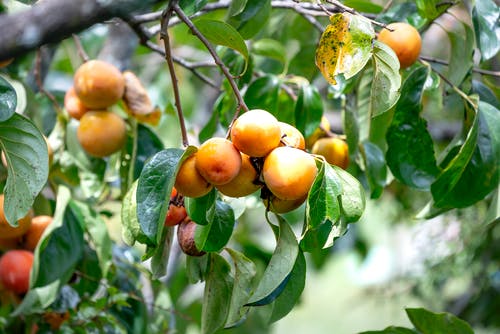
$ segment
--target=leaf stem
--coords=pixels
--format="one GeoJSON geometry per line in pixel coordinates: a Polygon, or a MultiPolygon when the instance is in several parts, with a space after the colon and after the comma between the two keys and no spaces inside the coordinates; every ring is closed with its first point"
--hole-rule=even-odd
{"type": "Polygon", "coordinates": [[[173,11],[173,9],[177,4],[177,0],[171,0],[168,7],[165,11],[161,21],[161,29],[160,36],[164,43],[165,53],[165,57],[168,65],[172,83],[174,93],[175,103],[180,125],[183,145],[185,147],[189,146],[189,142],[185,125],[180,96],[179,92],[178,81],[175,71],[174,62],[173,64],[172,55],[169,35],[168,32],[168,23],[173,11]]]}
{"type": "Polygon", "coordinates": [[[386,29],[390,31],[394,31],[393,30],[389,28],[388,29],[386,24],[376,21],[358,12],[352,8],[347,6],[336,0],[326,0],[326,2],[331,4],[338,8],[341,12],[347,12],[353,15],[356,15],[364,17],[370,21],[373,24],[386,29]]]}
{"type": "Polygon", "coordinates": [[[245,111],[249,110],[241,94],[233,77],[230,73],[228,69],[217,54],[213,47],[204,35],[200,32],[189,18],[185,14],[176,2],[173,6],[173,11],[175,11],[180,20],[181,20],[189,27],[192,32],[205,46],[213,58],[216,64],[217,64],[228,81],[238,102],[238,106],[230,126],[231,127],[235,119],[238,117],[240,109],[241,108],[245,111]]]}

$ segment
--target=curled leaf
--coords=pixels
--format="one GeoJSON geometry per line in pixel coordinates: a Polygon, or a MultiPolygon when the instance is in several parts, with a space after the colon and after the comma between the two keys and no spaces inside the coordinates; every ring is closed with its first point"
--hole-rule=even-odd
{"type": "Polygon", "coordinates": [[[375,36],[373,28],[370,22],[359,16],[346,13],[340,13],[330,16],[331,24],[327,26],[320,39],[319,45],[316,50],[316,64],[327,81],[331,84],[336,84],[335,77],[339,74],[343,74],[345,79],[349,79],[359,72],[366,64],[371,57],[372,53],[372,41],[375,36]]]}
{"type": "Polygon", "coordinates": [[[138,78],[133,72],[126,71],[122,74],[125,79],[125,90],[123,99],[128,113],[139,121],[153,125],[158,125],[161,115],[159,108],[153,105],[146,90],[138,78]]]}

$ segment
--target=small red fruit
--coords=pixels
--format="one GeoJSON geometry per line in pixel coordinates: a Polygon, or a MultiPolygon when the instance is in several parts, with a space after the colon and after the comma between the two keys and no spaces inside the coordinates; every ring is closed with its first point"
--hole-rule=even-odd
{"type": "Polygon", "coordinates": [[[29,288],[30,273],[33,263],[34,257],[32,252],[25,250],[10,250],[3,255],[0,259],[0,282],[5,288],[19,294],[23,294],[27,292],[29,288]]]}

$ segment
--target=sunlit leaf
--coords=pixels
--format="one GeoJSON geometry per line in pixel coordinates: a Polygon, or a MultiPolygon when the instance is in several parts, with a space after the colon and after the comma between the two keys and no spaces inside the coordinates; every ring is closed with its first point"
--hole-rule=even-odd
{"type": "Polygon", "coordinates": [[[200,32],[211,42],[215,44],[225,46],[233,49],[237,51],[245,58],[246,62],[244,70],[239,75],[243,74],[246,70],[249,59],[249,55],[247,47],[243,38],[236,29],[229,24],[222,21],[207,19],[202,19],[194,21],[194,23],[200,32]]]}
{"type": "Polygon", "coordinates": [[[468,323],[458,318],[450,313],[435,313],[422,308],[407,308],[406,311],[408,317],[417,330],[422,333],[443,333],[466,334],[473,334],[474,332],[468,323]]]}
{"type": "Polygon", "coordinates": [[[492,0],[482,0],[480,1],[476,1],[472,10],[472,17],[476,38],[476,42],[481,52],[481,56],[483,60],[487,60],[495,56],[500,51],[500,27],[499,23],[500,17],[500,7],[492,0]]]}
{"type": "Polygon", "coordinates": [[[321,118],[323,114],[323,105],[321,97],[317,89],[314,85],[306,84],[302,84],[300,89],[295,108],[295,126],[304,136],[306,138],[311,136],[321,123],[321,118]]]}
{"type": "Polygon", "coordinates": [[[364,18],[357,15],[352,15],[345,12],[340,14],[335,14],[330,17],[331,24],[327,26],[321,37],[319,44],[316,51],[316,64],[327,81],[331,84],[336,84],[335,76],[339,74],[343,74],[345,79],[349,79],[359,72],[366,65],[372,54],[372,40],[376,35],[370,22],[364,18]]]}
{"type": "Polygon", "coordinates": [[[235,28],[241,35],[245,39],[249,39],[256,35],[265,25],[269,18],[272,9],[270,0],[256,0],[246,1],[243,9],[242,10],[243,5],[240,0],[239,7],[238,5],[233,15],[228,18],[227,22],[235,28]]]}
{"type": "Polygon", "coordinates": [[[374,69],[372,85],[371,86],[371,111],[370,113],[372,117],[376,116],[392,108],[397,101],[400,95],[401,79],[399,72],[399,62],[397,57],[390,47],[380,42],[376,41],[374,42],[373,59],[373,69],[374,69]]]}
{"type": "Polygon", "coordinates": [[[206,225],[198,225],[195,232],[195,242],[198,249],[209,252],[216,252],[221,250],[228,242],[233,232],[235,222],[234,213],[231,207],[227,203],[217,200],[215,203],[215,209],[213,217],[206,225]]]}

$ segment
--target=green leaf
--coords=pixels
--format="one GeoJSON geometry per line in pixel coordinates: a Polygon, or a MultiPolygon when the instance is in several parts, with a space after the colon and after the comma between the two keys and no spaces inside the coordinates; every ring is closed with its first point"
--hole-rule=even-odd
{"type": "Polygon", "coordinates": [[[331,24],[328,25],[322,35],[318,46],[316,50],[316,64],[327,81],[331,84],[335,85],[336,81],[335,77],[339,74],[343,74],[345,79],[349,79],[362,70],[372,55],[372,41],[375,37],[375,33],[371,24],[368,20],[360,16],[347,13],[339,13],[331,16],[330,19],[331,24]]]}
{"type": "Polygon", "coordinates": [[[287,283],[284,289],[274,301],[272,313],[270,319],[270,323],[278,321],[288,314],[295,306],[299,299],[305,286],[306,272],[306,263],[304,255],[300,250],[297,257],[297,258],[287,283]]]}
{"type": "Polygon", "coordinates": [[[103,277],[106,277],[112,260],[112,242],[107,229],[105,221],[93,210],[87,205],[83,203],[75,201],[71,201],[69,205],[73,213],[79,222],[83,222],[85,229],[90,237],[91,242],[99,260],[99,264],[103,277]]]}
{"type": "Polygon", "coordinates": [[[151,270],[153,278],[159,278],[166,275],[168,262],[172,244],[173,243],[174,229],[171,227],[167,227],[163,229],[159,245],[154,250],[151,260],[151,270]]]}
{"type": "Polygon", "coordinates": [[[289,275],[292,270],[297,258],[299,250],[296,238],[291,228],[287,222],[281,219],[279,224],[280,228],[280,233],[275,251],[256,289],[248,300],[247,305],[261,305],[260,302],[265,299],[275,291],[284,281],[289,275]]]}
{"type": "Polygon", "coordinates": [[[194,284],[198,282],[203,282],[208,271],[208,267],[210,255],[204,255],[200,257],[196,257],[190,256],[186,257],[186,274],[188,278],[190,284],[194,284]]]}
{"type": "Polygon", "coordinates": [[[234,0],[232,1],[231,2],[228,11],[228,17],[230,17],[235,16],[239,14],[244,10],[248,0],[234,0]]]}
{"type": "MultiPolygon", "coordinates": [[[[479,118],[477,115],[477,111],[469,107],[468,109],[466,124],[470,124],[464,143],[463,143],[455,154],[456,148],[454,147],[450,152],[456,155],[454,155],[451,159],[450,156],[445,157],[445,161],[441,163],[444,168],[431,186],[431,191],[435,206],[439,208],[447,208],[446,197],[453,189],[460,179],[465,169],[472,157],[476,148],[478,139],[479,123],[479,118]]],[[[450,145],[454,145],[453,141],[450,145]]]]}
{"type": "Polygon", "coordinates": [[[480,1],[476,1],[472,11],[472,17],[477,44],[481,52],[482,60],[487,60],[495,56],[500,50],[500,27],[499,23],[500,17],[500,7],[492,0],[482,0],[480,1]]]}
{"type": "Polygon", "coordinates": [[[246,40],[251,38],[254,36],[264,27],[268,20],[272,9],[270,0],[253,0],[251,1],[247,1],[243,10],[241,10],[242,4],[241,3],[237,7],[239,14],[231,16],[227,19],[228,23],[238,30],[242,37],[246,40]]]}
{"type": "Polygon", "coordinates": [[[50,284],[32,289],[30,289],[24,297],[21,303],[17,307],[10,315],[13,317],[17,317],[23,314],[43,313],[45,309],[51,305],[56,298],[61,287],[61,281],[55,281],[50,284]]]}
{"type": "Polygon", "coordinates": [[[137,132],[137,148],[135,164],[134,169],[134,181],[139,177],[146,162],[150,157],[164,149],[164,146],[160,138],[150,129],[146,126],[138,123],[137,132]]]}
{"type": "Polygon", "coordinates": [[[371,1],[365,0],[347,0],[342,2],[344,5],[352,8],[359,12],[368,13],[372,13],[376,14],[380,13],[383,9],[383,7],[377,4],[372,3],[371,1]]]}
{"type": "Polygon", "coordinates": [[[416,3],[420,16],[427,19],[431,22],[445,12],[447,9],[455,4],[454,2],[449,2],[437,0],[416,0],[416,3]]]}
{"type": "Polygon", "coordinates": [[[207,195],[197,198],[193,198],[185,197],[185,206],[188,214],[194,222],[195,221],[199,225],[206,225],[214,219],[215,212],[216,208],[216,204],[217,192],[214,187],[207,195]]]}
{"type": "Polygon", "coordinates": [[[269,58],[274,59],[282,63],[284,67],[283,72],[286,72],[287,64],[287,57],[285,47],[279,42],[273,39],[265,38],[255,41],[252,45],[252,52],[257,55],[264,56],[269,58]]]}
{"type": "Polygon", "coordinates": [[[226,328],[235,326],[244,318],[246,311],[243,307],[247,301],[252,287],[252,281],[256,273],[255,264],[243,254],[232,249],[226,248],[226,250],[234,263],[234,284],[230,304],[228,317],[226,321],[226,328]]]}
{"type": "Polygon", "coordinates": [[[127,245],[132,246],[142,233],[137,215],[137,209],[136,194],[138,181],[135,181],[130,188],[123,199],[122,203],[121,212],[121,217],[122,237],[124,241],[127,245]]]}
{"type": "Polygon", "coordinates": [[[384,329],[385,330],[375,331],[367,331],[361,332],[358,334],[419,334],[415,331],[407,328],[391,326],[384,329]]]}
{"type": "Polygon", "coordinates": [[[267,111],[276,116],[279,111],[278,108],[278,96],[280,88],[280,83],[277,77],[272,75],[266,75],[255,80],[249,85],[244,95],[244,99],[249,109],[263,109],[267,111]]]}
{"type": "Polygon", "coordinates": [[[305,232],[301,237],[300,244],[300,248],[305,252],[314,252],[330,246],[329,237],[333,229],[334,224],[330,221],[327,221],[315,228],[307,227],[305,232]]]}
{"type": "Polygon", "coordinates": [[[217,200],[215,203],[215,210],[213,218],[207,225],[198,225],[195,231],[195,242],[198,249],[209,252],[218,252],[228,243],[233,231],[235,222],[234,213],[231,207],[227,203],[217,200]]]}
{"type": "Polygon", "coordinates": [[[184,151],[172,148],[161,151],[153,156],[145,165],[139,179],[136,193],[137,203],[137,215],[141,229],[144,234],[147,238],[148,244],[154,246],[159,244],[168,208],[171,191],[175,181],[176,174],[181,163],[193,152],[194,148],[190,147],[184,151]]]}
{"type": "Polygon", "coordinates": [[[337,174],[342,186],[342,191],[340,195],[340,201],[342,212],[342,217],[345,222],[349,223],[358,221],[361,217],[364,211],[366,203],[364,189],[358,180],[348,172],[337,166],[332,166],[337,174]]]}
{"type": "Polygon", "coordinates": [[[332,166],[322,160],[320,164],[318,173],[309,192],[306,207],[306,222],[308,228],[315,228],[328,220],[335,223],[340,217],[340,208],[339,197],[342,191],[342,185],[332,166]]]}
{"type": "Polygon", "coordinates": [[[211,43],[228,47],[238,51],[246,60],[244,71],[238,75],[242,75],[246,70],[249,60],[249,55],[247,47],[243,38],[238,32],[237,30],[227,23],[220,21],[208,19],[200,19],[193,22],[198,29],[211,43]]]}
{"type": "Polygon", "coordinates": [[[217,130],[219,122],[219,113],[217,112],[212,112],[209,120],[199,133],[198,138],[199,142],[203,143],[204,142],[210,138],[214,136],[214,135],[217,130]]]}
{"type": "Polygon", "coordinates": [[[375,41],[373,51],[373,70],[374,68],[373,80],[371,86],[371,92],[370,105],[371,109],[370,114],[373,117],[385,112],[394,106],[394,105],[398,100],[400,95],[401,79],[399,72],[399,62],[397,57],[393,50],[382,42],[375,41]]]}
{"type": "Polygon", "coordinates": [[[14,113],[16,109],[17,103],[17,95],[15,89],[11,86],[9,82],[4,79],[5,78],[0,77],[0,122],[3,122],[9,119],[14,113]]]}
{"type": "Polygon", "coordinates": [[[308,84],[300,85],[300,90],[298,96],[295,109],[295,127],[303,134],[305,138],[311,136],[320,124],[323,113],[323,106],[321,96],[319,92],[315,86],[308,84]]]}
{"type": "Polygon", "coordinates": [[[208,0],[180,0],[178,5],[182,8],[185,13],[185,14],[189,16],[194,14],[204,7],[207,4],[208,0]]]}
{"type": "Polygon", "coordinates": [[[207,275],[203,300],[201,323],[201,334],[211,334],[222,328],[226,322],[229,311],[230,304],[227,302],[230,300],[233,289],[233,279],[231,276],[231,269],[229,263],[222,257],[215,253],[209,253],[209,271],[207,275]]]}
{"type": "Polygon", "coordinates": [[[449,313],[435,313],[422,308],[407,308],[406,312],[410,320],[417,330],[423,334],[449,333],[460,334],[473,334],[474,332],[468,323],[449,313]]]}
{"type": "Polygon", "coordinates": [[[442,208],[460,208],[469,206],[481,200],[498,186],[500,174],[499,168],[500,164],[500,111],[487,103],[480,102],[477,114],[477,143],[469,162],[463,161],[466,165],[462,172],[458,168],[454,177],[458,177],[457,182],[448,184],[446,193],[439,192],[433,193],[435,205],[442,208]]]}
{"type": "Polygon", "coordinates": [[[362,143],[362,156],[364,160],[365,170],[370,188],[371,192],[371,199],[379,198],[387,182],[387,168],[384,155],[380,148],[372,143],[367,141],[362,143]]]}
{"type": "Polygon", "coordinates": [[[436,165],[434,154],[433,142],[426,128],[426,121],[419,115],[422,108],[421,101],[425,83],[429,73],[428,67],[419,67],[411,73],[405,81],[402,88],[401,97],[395,107],[394,117],[387,133],[387,140],[388,148],[386,156],[387,163],[393,174],[399,181],[411,187],[424,190],[428,189],[435,178],[439,171],[436,165]]]}
{"type": "Polygon", "coordinates": [[[5,154],[8,166],[8,176],[4,191],[5,196],[4,201],[4,213],[7,220],[12,226],[17,226],[17,221],[26,215],[33,203],[35,198],[42,189],[47,181],[49,166],[47,145],[42,135],[36,126],[27,118],[16,113],[14,113],[10,118],[0,123],[0,148],[5,154]]]}
{"type": "Polygon", "coordinates": [[[472,93],[475,94],[479,95],[479,100],[487,103],[493,106],[497,109],[500,109],[500,102],[493,91],[487,86],[482,82],[478,80],[472,80],[472,93]]]}
{"type": "Polygon", "coordinates": [[[470,71],[473,65],[474,39],[474,33],[469,25],[460,21],[457,21],[460,23],[459,27],[461,31],[447,31],[451,46],[451,50],[448,69],[446,76],[454,85],[459,86],[470,71]]]}

